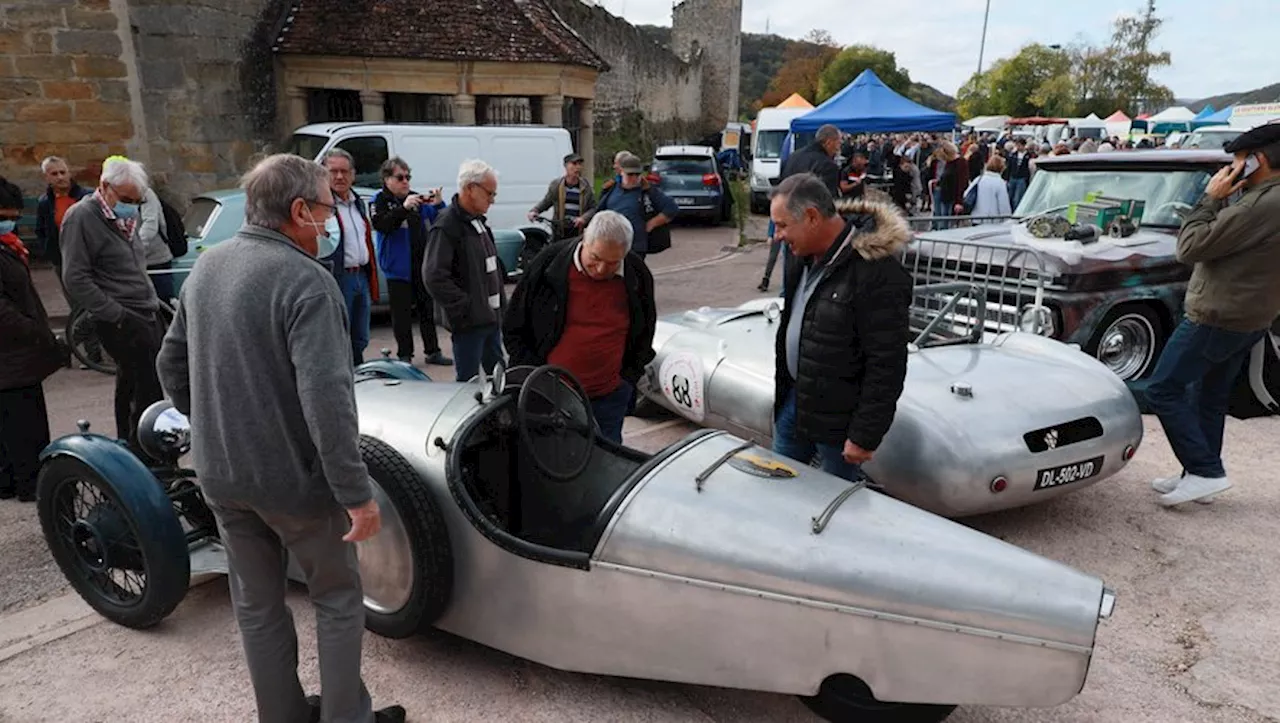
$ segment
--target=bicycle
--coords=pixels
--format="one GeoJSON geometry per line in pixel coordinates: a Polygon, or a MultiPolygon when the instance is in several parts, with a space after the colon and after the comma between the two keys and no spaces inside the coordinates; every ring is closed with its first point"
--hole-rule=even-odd
{"type": "MultiPolygon", "coordinates": [[[[116,364],[102,346],[97,334],[93,316],[87,309],[80,307],[72,310],[67,319],[64,332],[64,340],[74,357],[83,367],[108,375],[115,375],[117,370],[116,364]]],[[[176,299],[165,300],[161,298],[158,311],[167,328],[175,316],[176,299]]],[[[178,270],[165,270],[163,272],[174,273],[178,270]]],[[[149,275],[158,271],[147,271],[149,275]]]]}

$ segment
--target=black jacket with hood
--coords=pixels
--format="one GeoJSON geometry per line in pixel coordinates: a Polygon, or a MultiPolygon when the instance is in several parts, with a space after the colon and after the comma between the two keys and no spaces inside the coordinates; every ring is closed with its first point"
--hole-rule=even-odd
{"type": "MultiPolygon", "coordinates": [[[[794,387],[796,394],[796,429],[799,436],[811,442],[842,446],[847,439],[867,451],[876,450],[892,423],[905,381],[913,280],[896,256],[912,237],[906,220],[893,205],[862,200],[837,201],[837,210],[856,229],[835,252],[803,311],[796,379],[792,379],[787,366],[785,343],[790,314],[782,314],[776,338],[775,417],[794,387]]],[[[792,264],[783,284],[787,309],[793,304],[806,262],[792,264]]]]}

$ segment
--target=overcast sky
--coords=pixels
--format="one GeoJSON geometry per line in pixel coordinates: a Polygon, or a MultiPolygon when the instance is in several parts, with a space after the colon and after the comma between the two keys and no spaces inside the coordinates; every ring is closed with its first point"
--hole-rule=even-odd
{"type": "MultiPolygon", "coordinates": [[[[828,30],[841,44],[867,43],[892,51],[915,81],[927,83],[951,95],[976,71],[986,0],[896,0],[886,3],[845,0],[744,0],[743,31],[760,33],[768,31],[797,39],[815,27],[828,30]]],[[[1157,0],[1157,11],[1166,21],[1156,41],[1157,49],[1171,51],[1173,64],[1153,76],[1171,88],[1177,97],[1195,99],[1223,93],[1249,90],[1280,81],[1280,60],[1275,48],[1280,32],[1280,0],[1157,0]]],[[[1081,37],[1097,44],[1107,41],[1117,6],[1137,12],[1145,0],[1073,0],[1069,2],[1038,0],[992,0],[984,67],[1028,43],[1067,44],[1081,37]]],[[[636,24],[670,25],[672,0],[595,0],[598,4],[636,24]]]]}

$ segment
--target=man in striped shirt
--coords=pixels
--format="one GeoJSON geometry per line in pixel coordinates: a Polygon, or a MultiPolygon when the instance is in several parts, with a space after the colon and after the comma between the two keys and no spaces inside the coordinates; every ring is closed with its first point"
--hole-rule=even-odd
{"type": "Polygon", "coordinates": [[[539,214],[554,208],[553,227],[557,239],[579,236],[585,223],[582,216],[595,208],[596,202],[591,184],[582,175],[584,160],[578,153],[572,153],[564,157],[565,175],[552,181],[545,196],[528,214],[529,221],[534,221],[539,214]]]}

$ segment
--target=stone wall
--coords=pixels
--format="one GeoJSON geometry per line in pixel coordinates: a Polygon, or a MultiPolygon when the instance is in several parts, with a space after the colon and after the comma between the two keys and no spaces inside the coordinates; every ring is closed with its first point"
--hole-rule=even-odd
{"type": "Polygon", "coordinates": [[[686,60],[701,55],[702,73],[702,110],[701,121],[707,130],[723,128],[725,123],[736,120],[738,115],[741,55],[742,0],[685,0],[673,9],[672,44],[675,53],[686,60]]]}
{"type": "Polygon", "coordinates": [[[699,62],[684,62],[668,49],[643,37],[635,27],[600,7],[587,5],[579,0],[547,0],[552,7],[612,68],[598,77],[594,106],[595,125],[598,133],[609,133],[614,126],[630,113],[641,109],[649,121],[660,124],[697,121],[701,117],[703,64],[699,62]]]}
{"type": "Polygon", "coordinates": [[[274,95],[269,42],[261,42],[287,5],[280,0],[19,0],[5,0],[0,11],[0,125],[4,173],[32,196],[44,189],[38,161],[49,154],[66,157],[74,175],[85,185],[95,185],[102,158],[121,152],[145,163],[154,175],[157,188],[181,208],[192,194],[234,183],[254,152],[274,139],[274,95]]]}

